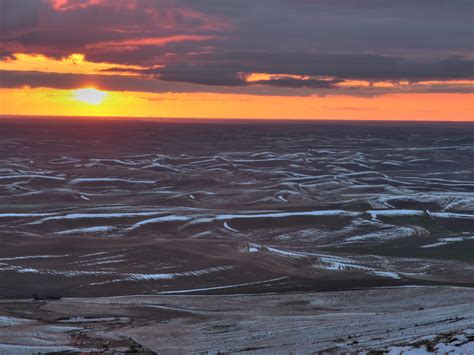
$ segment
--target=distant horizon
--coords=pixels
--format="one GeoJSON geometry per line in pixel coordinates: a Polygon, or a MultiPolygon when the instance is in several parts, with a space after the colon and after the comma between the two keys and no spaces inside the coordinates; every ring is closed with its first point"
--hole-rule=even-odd
{"type": "Polygon", "coordinates": [[[144,122],[182,123],[263,123],[267,122],[284,123],[296,123],[300,124],[309,123],[348,123],[352,124],[363,123],[377,123],[384,124],[397,123],[401,124],[406,123],[418,124],[431,123],[460,124],[474,124],[474,120],[460,120],[454,119],[450,120],[436,119],[378,119],[338,119],[316,118],[311,119],[293,118],[228,118],[224,117],[220,118],[190,117],[173,117],[143,116],[89,116],[67,115],[20,115],[0,114],[0,120],[12,120],[17,119],[22,120],[26,120],[30,119],[35,120],[51,120],[49,119],[78,121],[82,120],[87,121],[121,121],[144,122]]]}

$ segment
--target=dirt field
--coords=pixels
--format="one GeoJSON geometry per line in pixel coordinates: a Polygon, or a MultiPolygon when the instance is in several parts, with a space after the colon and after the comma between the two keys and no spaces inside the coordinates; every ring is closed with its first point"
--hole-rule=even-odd
{"type": "MultiPolygon", "coordinates": [[[[21,331],[49,335],[30,346],[64,346],[96,349],[106,343],[112,348],[168,349],[242,351],[297,351],[300,345],[303,352],[334,348],[347,349],[374,349],[392,344],[412,342],[420,334],[462,331],[472,326],[470,295],[474,274],[474,124],[275,123],[186,124],[157,122],[1,119],[0,124],[0,294],[3,316],[32,320],[2,320],[8,326],[0,328],[1,344],[24,344],[21,331]],[[85,322],[58,322],[69,317],[107,318],[85,322]],[[379,326],[387,316],[390,329],[379,326]],[[34,298],[62,300],[20,301],[34,298]],[[312,303],[323,299],[320,309],[312,303]],[[13,343],[6,341],[16,331],[13,343]]],[[[446,341],[460,334],[450,332],[446,341]]]]}
{"type": "Polygon", "coordinates": [[[99,298],[82,298],[47,301],[0,301],[0,350],[5,352],[90,351],[110,353],[136,350],[142,353],[255,353],[310,353],[320,351],[336,353],[347,351],[385,351],[392,347],[442,346],[446,342],[457,352],[474,347],[474,289],[445,287],[407,287],[403,288],[383,288],[335,292],[213,296],[134,296],[99,298]]]}

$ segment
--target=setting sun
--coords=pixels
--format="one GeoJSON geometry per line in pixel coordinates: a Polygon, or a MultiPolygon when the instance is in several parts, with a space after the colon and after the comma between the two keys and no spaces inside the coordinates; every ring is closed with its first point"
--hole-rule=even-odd
{"type": "Polygon", "coordinates": [[[107,93],[103,91],[98,90],[94,88],[81,88],[83,89],[78,89],[74,91],[74,98],[79,101],[92,105],[97,105],[103,102],[104,99],[107,95],[107,93]]]}

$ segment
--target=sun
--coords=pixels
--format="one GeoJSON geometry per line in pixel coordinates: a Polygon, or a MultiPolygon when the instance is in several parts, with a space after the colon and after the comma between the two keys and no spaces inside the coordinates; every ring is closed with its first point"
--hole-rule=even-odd
{"type": "Polygon", "coordinates": [[[104,100],[107,95],[107,93],[103,91],[98,90],[94,88],[82,88],[80,89],[74,90],[74,98],[79,101],[82,102],[92,105],[99,105],[104,100]]]}

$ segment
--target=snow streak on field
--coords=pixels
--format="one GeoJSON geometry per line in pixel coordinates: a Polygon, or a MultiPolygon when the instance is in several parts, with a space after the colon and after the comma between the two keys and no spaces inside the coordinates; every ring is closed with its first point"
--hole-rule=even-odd
{"type": "Polygon", "coordinates": [[[474,275],[474,126],[467,124],[395,124],[391,126],[359,124],[180,124],[119,122],[5,121],[0,126],[0,241],[4,247],[0,251],[0,296],[29,295],[33,292],[90,295],[196,291],[243,292],[307,289],[321,290],[369,286],[417,284],[434,282],[471,285],[474,275]]]}

